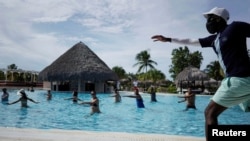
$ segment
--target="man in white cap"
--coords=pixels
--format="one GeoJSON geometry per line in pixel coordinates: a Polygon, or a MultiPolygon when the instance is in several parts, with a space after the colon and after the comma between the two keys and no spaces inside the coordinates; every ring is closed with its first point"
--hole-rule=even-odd
{"type": "Polygon", "coordinates": [[[219,62],[225,73],[225,77],[222,82],[220,86],[212,98],[205,110],[205,122],[206,140],[208,140],[208,125],[218,125],[218,116],[224,111],[228,108],[250,100],[250,60],[248,55],[246,39],[250,36],[250,24],[245,22],[234,21],[230,24],[226,24],[229,19],[229,12],[224,8],[220,8],[216,7],[207,12],[203,14],[207,21],[206,26],[207,30],[211,35],[207,37],[194,40],[190,39],[181,39],[175,38],[165,37],[161,35],[156,35],[151,38],[155,41],[169,42],[178,43],[186,45],[193,45],[204,47],[212,47],[218,57],[219,62]]]}

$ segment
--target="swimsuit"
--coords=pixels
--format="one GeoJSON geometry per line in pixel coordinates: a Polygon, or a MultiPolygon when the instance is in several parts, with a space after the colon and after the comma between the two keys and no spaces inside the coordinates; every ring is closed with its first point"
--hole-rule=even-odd
{"type": "Polygon", "coordinates": [[[143,103],[143,99],[136,99],[137,107],[140,108],[144,108],[145,107],[143,103]]]}
{"type": "Polygon", "coordinates": [[[95,107],[99,106],[95,103],[91,104],[91,105],[95,107]]]}

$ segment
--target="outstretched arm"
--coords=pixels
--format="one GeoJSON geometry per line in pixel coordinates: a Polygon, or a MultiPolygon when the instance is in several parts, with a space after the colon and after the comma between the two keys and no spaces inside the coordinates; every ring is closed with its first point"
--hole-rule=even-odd
{"type": "Polygon", "coordinates": [[[66,98],[63,100],[70,100],[74,98],[72,98],[66,98]]]}
{"type": "Polygon", "coordinates": [[[185,98],[184,100],[178,101],[178,103],[185,102],[186,100],[185,98]]]}
{"type": "Polygon", "coordinates": [[[171,42],[172,41],[171,38],[166,37],[161,35],[155,35],[151,37],[152,40],[153,38],[154,42],[157,41],[167,42],[171,42]]]}
{"type": "Polygon", "coordinates": [[[77,100],[82,101],[84,101],[78,98],[77,99],[77,100]]]}
{"type": "Polygon", "coordinates": [[[6,103],[9,105],[14,104],[22,100],[20,99],[19,99],[15,101],[10,103],[6,103]]]}
{"type": "Polygon", "coordinates": [[[91,106],[92,102],[82,102],[78,104],[90,104],[91,106]]]}
{"type": "Polygon", "coordinates": [[[170,42],[181,44],[187,45],[200,46],[201,46],[201,45],[198,39],[183,39],[173,38],[167,37],[160,35],[154,35],[156,36],[152,36],[151,39],[153,39],[155,41],[170,42]]]}
{"type": "Polygon", "coordinates": [[[137,98],[137,96],[129,95],[127,96],[122,96],[124,97],[137,98]]]}
{"type": "Polygon", "coordinates": [[[37,102],[30,98],[27,99],[31,101],[32,101],[32,102],[37,104],[38,103],[40,102],[37,102]]]}
{"type": "Polygon", "coordinates": [[[193,97],[195,95],[193,94],[188,94],[190,95],[180,96],[177,97],[181,98],[186,98],[193,97]]]}

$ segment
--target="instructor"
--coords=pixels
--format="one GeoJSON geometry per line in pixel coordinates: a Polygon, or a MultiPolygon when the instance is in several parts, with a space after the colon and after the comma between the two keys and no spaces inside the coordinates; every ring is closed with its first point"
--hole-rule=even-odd
{"type": "Polygon", "coordinates": [[[235,21],[234,20],[231,24],[227,24],[229,17],[229,12],[224,8],[220,8],[216,7],[207,12],[203,14],[207,21],[206,24],[207,31],[212,35],[204,38],[200,38],[196,40],[165,37],[161,35],[156,35],[151,38],[155,41],[169,42],[178,43],[186,45],[194,45],[204,47],[212,47],[216,54],[217,54],[220,65],[225,73],[225,77],[222,82],[220,86],[212,98],[205,110],[205,124],[206,140],[208,140],[208,125],[218,125],[218,116],[224,111],[228,108],[232,106],[237,105],[250,99],[250,60],[248,54],[246,42],[247,38],[250,37],[250,24],[245,22],[235,21]]]}

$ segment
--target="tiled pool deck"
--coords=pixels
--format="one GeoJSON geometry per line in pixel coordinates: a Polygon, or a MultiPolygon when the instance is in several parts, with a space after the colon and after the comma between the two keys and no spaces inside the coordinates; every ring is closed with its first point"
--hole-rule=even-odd
{"type": "Polygon", "coordinates": [[[205,138],[200,137],[182,136],[167,135],[157,134],[136,134],[128,133],[108,132],[102,132],[88,131],[68,130],[46,129],[32,129],[14,128],[10,128],[0,127],[0,141],[205,141],[205,138]]]}

